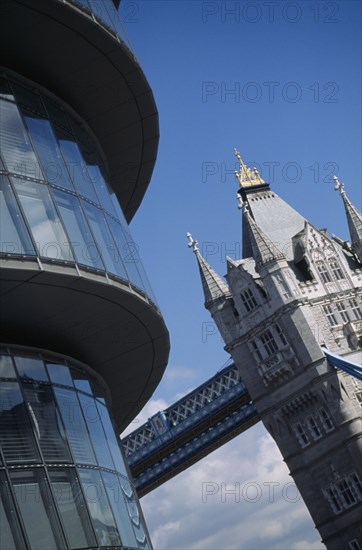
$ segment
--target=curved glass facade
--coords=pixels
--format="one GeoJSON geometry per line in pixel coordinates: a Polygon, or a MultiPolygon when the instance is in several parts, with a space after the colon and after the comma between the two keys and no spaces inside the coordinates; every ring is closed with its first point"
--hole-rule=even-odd
{"type": "Polygon", "coordinates": [[[21,350],[2,349],[0,356],[0,487],[0,548],[7,550],[31,549],[36,550],[98,548],[109,547],[146,549],[150,547],[137,497],[128,478],[128,474],[116,435],[105,403],[104,390],[90,374],[78,366],[47,354],[21,350]]]}
{"type": "Polygon", "coordinates": [[[46,93],[5,74],[0,74],[0,144],[1,254],[13,256],[37,256],[43,261],[77,264],[83,269],[103,272],[132,284],[155,300],[126,221],[116,196],[107,184],[105,166],[89,131],[64,105],[50,97],[46,93]]]}

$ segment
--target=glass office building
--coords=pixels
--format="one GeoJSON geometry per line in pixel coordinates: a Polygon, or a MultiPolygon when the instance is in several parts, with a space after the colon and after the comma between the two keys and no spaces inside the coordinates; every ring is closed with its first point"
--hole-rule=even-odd
{"type": "Polygon", "coordinates": [[[164,373],[169,351],[169,337],[128,226],[144,195],[152,173],[158,146],[158,115],[151,90],[133,53],[124,43],[116,4],[109,0],[58,1],[4,0],[1,6],[0,133],[0,194],[1,202],[0,235],[1,271],[0,417],[0,549],[151,548],[151,544],[136,494],[116,436],[129,424],[150,397],[164,373]]]}

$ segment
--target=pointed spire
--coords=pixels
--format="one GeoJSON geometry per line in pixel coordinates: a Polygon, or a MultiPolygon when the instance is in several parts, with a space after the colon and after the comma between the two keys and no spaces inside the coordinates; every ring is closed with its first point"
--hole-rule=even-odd
{"type": "Polygon", "coordinates": [[[202,285],[204,293],[206,305],[213,301],[230,294],[229,288],[223,280],[211,267],[202,256],[198,248],[198,242],[192,238],[191,234],[187,232],[188,244],[189,248],[191,248],[195,254],[198,263],[202,285]]]}
{"type": "Polygon", "coordinates": [[[258,226],[250,214],[247,202],[244,202],[242,206],[243,214],[249,233],[252,251],[255,262],[255,269],[259,272],[261,267],[266,264],[277,260],[286,259],[285,255],[279,250],[258,226]]]}
{"type": "Polygon", "coordinates": [[[333,179],[335,183],[335,190],[338,190],[343,200],[348,224],[349,228],[352,249],[357,256],[360,262],[362,262],[362,216],[355,206],[351,203],[346,194],[344,190],[344,184],[338,180],[338,179],[335,175],[333,179]]]}

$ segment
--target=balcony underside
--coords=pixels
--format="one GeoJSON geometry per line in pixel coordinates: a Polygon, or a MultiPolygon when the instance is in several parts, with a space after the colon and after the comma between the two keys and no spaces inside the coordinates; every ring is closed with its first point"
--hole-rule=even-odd
{"type": "Polygon", "coordinates": [[[1,317],[0,324],[2,342],[37,347],[70,356],[90,366],[104,379],[110,390],[112,411],[119,431],[123,430],[138,413],[151,396],[160,381],[167,363],[169,348],[169,336],[163,320],[156,307],[127,283],[110,279],[103,275],[85,271],[80,272],[73,266],[64,267],[53,264],[38,265],[35,259],[24,261],[20,260],[3,260],[3,269],[1,269],[0,304],[1,317]]]}

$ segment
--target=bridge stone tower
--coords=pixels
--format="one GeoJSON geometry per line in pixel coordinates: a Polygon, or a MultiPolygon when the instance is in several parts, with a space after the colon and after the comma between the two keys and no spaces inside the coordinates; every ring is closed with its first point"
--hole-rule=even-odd
{"type": "Polygon", "coordinates": [[[243,215],[243,259],[235,261],[228,258],[226,283],[208,264],[199,252],[196,241],[188,236],[198,262],[205,298],[205,304],[225,341],[225,350],[231,353],[266,428],[277,444],[328,550],[362,550],[362,383],[346,374],[330,367],[321,347],[360,363],[362,343],[362,217],[346,196],[342,184],[334,178],[344,204],[352,242],[346,242],[335,236],[329,237],[325,229],[317,229],[277,195],[256,171],[251,172],[242,162],[237,152],[241,170],[236,173],[240,186],[238,198],[243,215]]]}

